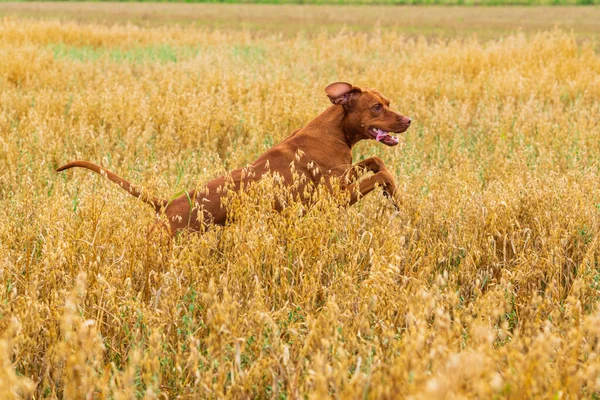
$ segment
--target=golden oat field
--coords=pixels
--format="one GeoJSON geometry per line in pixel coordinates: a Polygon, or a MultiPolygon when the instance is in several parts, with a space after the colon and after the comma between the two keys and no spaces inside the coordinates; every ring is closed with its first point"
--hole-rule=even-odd
{"type": "MultiPolygon", "coordinates": [[[[103,13],[98,20],[72,14],[13,14],[0,6],[0,236],[0,392],[3,398],[127,399],[136,398],[539,399],[600,399],[600,60],[597,37],[576,24],[569,29],[532,26],[470,29],[468,21],[455,28],[406,28],[370,15],[377,8],[363,7],[365,21],[336,23],[330,8],[297,8],[325,23],[277,20],[276,15],[250,24],[230,6],[220,11],[233,15],[228,23],[182,22],[162,4],[160,15],[142,11],[129,22],[103,13]],[[396,212],[379,189],[348,209],[328,195],[302,213],[298,204],[276,214],[271,208],[268,181],[232,202],[233,222],[201,234],[180,235],[170,243],[151,231],[155,218],[152,209],[101,176],[79,169],[56,174],[55,168],[76,158],[97,162],[156,195],[169,199],[249,162],[330,106],[323,87],[338,80],[376,88],[392,100],[392,107],[414,120],[398,147],[390,148],[374,141],[362,142],[353,149],[355,162],[370,156],[381,156],[396,179],[403,201],[396,212]]],[[[477,9],[479,13],[506,12],[501,9],[477,9]]],[[[444,14],[430,7],[430,19],[444,14]]],[[[597,16],[597,7],[584,12],[597,16]]]]}

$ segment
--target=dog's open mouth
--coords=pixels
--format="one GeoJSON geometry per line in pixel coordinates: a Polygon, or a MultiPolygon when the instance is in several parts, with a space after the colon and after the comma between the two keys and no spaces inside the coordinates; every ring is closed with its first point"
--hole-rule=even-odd
{"type": "Polygon", "coordinates": [[[371,126],[368,130],[369,134],[376,140],[385,144],[389,146],[394,146],[399,143],[399,139],[395,136],[391,136],[389,132],[371,126]]]}

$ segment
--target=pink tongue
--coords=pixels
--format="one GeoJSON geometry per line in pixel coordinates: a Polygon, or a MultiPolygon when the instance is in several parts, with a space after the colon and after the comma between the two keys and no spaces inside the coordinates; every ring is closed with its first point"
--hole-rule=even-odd
{"type": "Polygon", "coordinates": [[[377,133],[376,140],[380,142],[386,137],[388,136],[388,133],[379,129],[378,128],[377,133]]]}
{"type": "Polygon", "coordinates": [[[381,142],[389,146],[394,146],[398,144],[399,142],[398,138],[392,136],[387,132],[380,129],[376,129],[375,131],[377,132],[376,139],[379,142],[381,142]]]}

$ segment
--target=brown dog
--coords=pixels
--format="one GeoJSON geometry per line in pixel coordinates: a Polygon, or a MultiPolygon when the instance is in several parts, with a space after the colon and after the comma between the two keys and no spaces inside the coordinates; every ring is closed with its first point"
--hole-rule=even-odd
{"type": "MultiPolygon", "coordinates": [[[[306,189],[306,185],[326,185],[330,190],[336,178],[342,188],[348,191],[350,205],[373,190],[377,185],[382,186],[385,194],[394,198],[397,194],[394,180],[381,159],[377,157],[369,158],[353,166],[351,147],[362,139],[373,139],[390,146],[398,145],[398,139],[388,132],[400,133],[407,130],[411,123],[411,119],[389,109],[389,100],[375,90],[363,89],[344,82],[336,82],[324,88],[333,105],[304,127],[296,131],[282,142],[267,151],[249,166],[232,171],[230,175],[211,180],[202,191],[189,192],[171,201],[146,196],[121,177],[95,164],[85,161],[73,161],[57,169],[61,171],[74,167],[83,167],[106,176],[134,196],[153,206],[158,213],[164,212],[169,222],[171,235],[181,230],[200,231],[210,223],[223,225],[227,219],[227,208],[222,206],[222,198],[230,190],[238,191],[252,182],[260,180],[264,174],[278,175],[294,192],[294,197],[303,202],[310,202],[306,189]],[[375,174],[356,183],[358,170],[366,170],[375,174]],[[300,184],[293,184],[295,175],[300,178],[300,184]]],[[[276,203],[275,208],[279,209],[283,206],[276,203]]]]}

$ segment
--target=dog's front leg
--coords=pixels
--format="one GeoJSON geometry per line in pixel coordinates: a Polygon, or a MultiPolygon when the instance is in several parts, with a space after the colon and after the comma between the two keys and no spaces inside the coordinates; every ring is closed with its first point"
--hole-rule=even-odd
{"type": "Polygon", "coordinates": [[[362,161],[351,166],[342,176],[342,182],[348,185],[352,183],[358,179],[358,177],[366,172],[370,172],[377,173],[382,171],[389,172],[385,164],[381,158],[377,157],[371,157],[362,161]]]}
{"type": "Polygon", "coordinates": [[[369,193],[378,185],[383,187],[385,196],[390,197],[396,209],[398,209],[398,204],[396,185],[395,181],[382,159],[378,157],[371,157],[355,164],[342,175],[342,182],[347,185],[347,189],[350,191],[351,195],[350,205],[354,204],[359,198],[369,193]],[[361,181],[360,183],[354,183],[360,175],[366,172],[373,172],[374,175],[361,181]]]}
{"type": "Polygon", "coordinates": [[[349,205],[352,205],[361,198],[369,193],[378,186],[382,187],[384,191],[384,195],[390,198],[397,211],[398,209],[398,205],[396,184],[392,176],[386,169],[385,171],[380,171],[371,176],[360,181],[347,186],[347,189],[350,193],[350,200],[349,205]]]}

